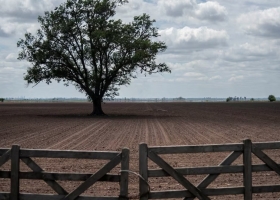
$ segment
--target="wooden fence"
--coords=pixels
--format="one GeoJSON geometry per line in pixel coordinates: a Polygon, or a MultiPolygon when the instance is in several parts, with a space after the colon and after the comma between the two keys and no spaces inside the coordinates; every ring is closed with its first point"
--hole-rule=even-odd
{"type": "Polygon", "coordinates": [[[98,199],[103,200],[115,200],[119,199],[121,200],[128,199],[128,173],[124,172],[129,169],[129,149],[123,149],[122,152],[108,152],[86,151],[67,151],[45,150],[23,149],[16,145],[15,145],[10,149],[0,149],[0,167],[10,160],[11,162],[11,167],[10,171],[0,171],[0,178],[9,178],[11,181],[10,193],[0,192],[0,199],[19,200],[74,200],[94,200],[98,199]],[[36,163],[31,159],[36,157],[43,158],[67,158],[90,159],[97,159],[108,160],[110,161],[106,164],[94,174],[61,173],[46,172],[36,163]],[[120,195],[117,197],[103,197],[81,196],[80,195],[98,181],[120,182],[120,195]],[[37,179],[45,181],[58,195],[38,194],[28,194],[20,193],[19,190],[20,185],[19,182],[20,179],[37,179]],[[85,181],[70,193],[67,192],[56,180],[73,181],[85,181]],[[33,171],[31,172],[20,172],[20,159],[33,171]],[[115,167],[121,162],[121,174],[108,174],[115,167]]]}
{"type": "Polygon", "coordinates": [[[262,143],[253,143],[249,140],[244,140],[243,143],[234,144],[214,145],[186,146],[149,147],[145,144],[140,144],[139,153],[139,172],[143,179],[139,179],[140,200],[171,198],[184,198],[184,200],[190,200],[196,198],[203,200],[210,200],[209,196],[243,194],[245,200],[252,200],[252,193],[280,192],[280,185],[270,185],[252,186],[252,172],[269,171],[274,171],[280,176],[280,166],[262,151],[266,149],[280,149],[280,142],[262,143]],[[217,166],[200,167],[190,168],[174,168],[158,155],[161,154],[170,154],[193,153],[218,152],[227,152],[225,151],[231,152],[229,156],[217,166]],[[149,187],[147,184],[149,177],[165,177],[169,176],[173,178],[185,188],[184,190],[160,191],[149,191],[149,187]],[[243,173],[243,186],[239,187],[213,188],[207,188],[219,175],[225,173],[243,173]],[[188,175],[198,175],[200,174],[207,174],[205,178],[196,186],[191,183],[185,176],[188,175]],[[252,153],[265,163],[265,164],[252,165],[252,153]],[[148,158],[158,165],[162,169],[148,169],[148,158]],[[243,165],[231,165],[238,157],[243,154],[243,165]]]}
{"type": "MultiPolygon", "coordinates": [[[[280,175],[280,165],[271,159],[263,150],[272,149],[280,149],[280,142],[258,143],[253,143],[249,140],[244,140],[243,143],[234,144],[185,146],[149,147],[145,144],[140,144],[139,153],[139,172],[141,176],[139,180],[139,195],[141,200],[153,199],[176,198],[182,198],[185,200],[191,200],[195,198],[206,200],[210,199],[210,196],[243,194],[245,200],[251,200],[254,193],[280,192],[280,185],[263,185],[253,186],[252,181],[252,172],[273,171],[280,175]],[[158,155],[161,154],[201,153],[202,153],[209,152],[232,152],[217,166],[197,167],[187,168],[174,168],[158,155]],[[161,191],[150,191],[148,177],[172,177],[186,189],[183,190],[161,191]],[[207,188],[219,175],[225,173],[243,173],[243,186],[237,187],[215,188],[207,188]],[[185,176],[188,175],[200,175],[207,174],[205,178],[196,186],[191,183],[185,176]],[[150,159],[162,169],[148,169],[148,159],[150,159]],[[252,164],[252,153],[265,163],[263,164],[252,164]],[[243,165],[231,165],[237,158],[243,154],[243,165]]],[[[10,192],[0,192],[0,200],[4,199],[15,200],[81,200],[94,200],[98,199],[103,200],[121,200],[128,199],[128,182],[129,162],[129,149],[124,149],[120,152],[75,151],[40,150],[28,149],[21,149],[15,144],[11,149],[0,149],[0,167],[10,160],[11,168],[9,171],[0,170],[0,178],[7,178],[11,180],[11,187],[10,192]],[[50,172],[45,172],[32,158],[65,158],[88,159],[95,159],[110,160],[103,167],[93,174],[72,173],[50,172]],[[97,181],[120,182],[120,195],[115,197],[102,197],[82,196],[80,195],[97,181]],[[40,194],[28,194],[19,192],[20,185],[19,179],[36,179],[45,181],[58,195],[40,194]],[[69,193],[57,182],[58,180],[69,181],[85,181],[70,193],[69,193]],[[20,172],[20,160],[24,162],[32,171],[30,172],[20,172]],[[121,162],[121,174],[108,174],[115,167],[121,162]]]]}

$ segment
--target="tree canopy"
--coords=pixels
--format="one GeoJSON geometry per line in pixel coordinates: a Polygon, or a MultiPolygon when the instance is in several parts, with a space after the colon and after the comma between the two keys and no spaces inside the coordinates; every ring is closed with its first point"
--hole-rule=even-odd
{"type": "Polygon", "coordinates": [[[18,59],[22,60],[26,60],[31,63],[24,77],[28,84],[37,84],[44,81],[49,84],[54,80],[58,82],[62,81],[67,86],[72,83],[79,91],[84,92],[93,103],[93,110],[92,115],[103,115],[101,104],[103,97],[113,97],[118,94],[119,86],[130,84],[132,78],[136,78],[138,73],[150,74],[160,72],[170,72],[169,67],[164,63],[156,63],[156,55],[160,52],[165,51],[167,47],[164,42],[154,39],[159,36],[157,28],[153,26],[155,20],[151,20],[149,15],[143,14],[139,16],[135,16],[133,21],[129,23],[125,23],[119,19],[115,19],[116,8],[128,2],[125,0],[69,0],[49,12],[45,12],[44,16],[39,16],[38,20],[40,24],[40,28],[36,34],[26,33],[25,38],[18,41],[17,46],[21,48],[18,59]]]}
{"type": "Polygon", "coordinates": [[[268,99],[270,102],[276,101],[276,99],[274,95],[270,95],[269,94],[268,99]]]}

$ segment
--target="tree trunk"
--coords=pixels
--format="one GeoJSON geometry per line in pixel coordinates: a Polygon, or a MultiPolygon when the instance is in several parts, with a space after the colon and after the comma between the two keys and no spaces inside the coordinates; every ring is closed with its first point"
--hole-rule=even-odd
{"type": "Polygon", "coordinates": [[[93,101],[93,112],[89,115],[100,116],[105,115],[105,114],[102,109],[101,102],[102,104],[102,99],[100,98],[95,98],[93,101]]]}

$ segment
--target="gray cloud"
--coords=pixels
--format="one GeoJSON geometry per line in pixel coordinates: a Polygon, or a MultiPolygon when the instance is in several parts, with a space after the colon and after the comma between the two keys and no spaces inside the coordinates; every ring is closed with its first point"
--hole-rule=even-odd
{"type": "Polygon", "coordinates": [[[4,30],[2,29],[4,28],[0,27],[0,37],[8,37],[11,35],[9,34],[4,30]]]}
{"type": "Polygon", "coordinates": [[[179,28],[170,28],[158,31],[161,36],[161,39],[166,42],[169,47],[174,49],[181,50],[200,50],[222,46],[226,46],[228,41],[229,37],[226,31],[222,30],[220,31],[212,29],[206,27],[192,28],[185,26],[187,27],[179,28]]]}
{"type": "Polygon", "coordinates": [[[202,3],[198,3],[194,0],[159,0],[158,5],[165,14],[171,17],[185,17],[198,19],[204,21],[211,21],[216,22],[225,20],[227,15],[227,11],[225,7],[220,5],[219,3],[211,1],[204,2],[202,3]]]}
{"type": "Polygon", "coordinates": [[[174,17],[179,17],[183,16],[186,12],[192,12],[194,9],[196,2],[193,0],[161,0],[157,2],[159,6],[163,11],[165,13],[169,16],[174,17]]]}
{"type": "Polygon", "coordinates": [[[280,39],[280,33],[279,35],[280,29],[280,7],[276,7],[278,8],[271,8],[264,10],[260,10],[247,13],[242,15],[238,18],[238,22],[246,34],[257,36],[272,38],[280,39]]]}
{"type": "Polygon", "coordinates": [[[274,43],[261,43],[257,44],[249,43],[245,43],[238,46],[234,46],[228,49],[224,52],[223,53],[223,58],[228,61],[234,62],[257,61],[266,59],[270,59],[270,60],[274,59],[278,59],[277,46],[274,45],[274,43]]]}
{"type": "Polygon", "coordinates": [[[197,4],[197,8],[195,11],[196,17],[201,20],[214,21],[222,21],[226,20],[227,15],[227,11],[225,7],[220,5],[219,3],[211,1],[208,1],[204,3],[197,4]]]}
{"type": "Polygon", "coordinates": [[[0,11],[0,16],[6,18],[11,21],[33,22],[37,21],[37,19],[39,15],[43,15],[45,11],[48,11],[52,9],[56,6],[65,1],[61,0],[56,0],[58,1],[52,0],[39,0],[41,1],[35,0],[20,0],[22,1],[14,0],[0,0],[0,6],[1,4],[0,11]]]}

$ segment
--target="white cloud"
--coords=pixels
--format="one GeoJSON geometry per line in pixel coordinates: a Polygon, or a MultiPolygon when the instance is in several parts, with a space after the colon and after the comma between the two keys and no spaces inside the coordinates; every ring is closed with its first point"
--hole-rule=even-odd
{"type": "Polygon", "coordinates": [[[28,32],[35,33],[38,28],[39,28],[39,24],[35,23],[22,23],[14,21],[7,21],[4,19],[0,19],[0,37],[8,37],[15,36],[18,38],[22,38],[26,32],[28,32]],[[2,31],[2,35],[1,33],[2,31]]]}
{"type": "Polygon", "coordinates": [[[25,21],[26,23],[26,20],[31,21],[37,21],[37,19],[38,15],[42,15],[46,11],[52,10],[53,8],[63,2],[65,1],[61,0],[39,0],[41,1],[35,0],[6,0],[0,0],[0,6],[1,4],[0,11],[0,16],[2,17],[6,17],[14,21],[25,21]]]}
{"type": "Polygon", "coordinates": [[[257,61],[269,58],[271,59],[274,57],[278,57],[277,50],[277,46],[272,42],[265,42],[257,44],[251,43],[246,42],[246,43],[238,45],[239,46],[233,46],[227,50],[223,53],[223,58],[226,60],[233,62],[253,61],[257,61]]]}
{"type": "Polygon", "coordinates": [[[202,49],[213,48],[221,46],[226,46],[228,41],[229,37],[226,31],[224,30],[219,31],[205,27],[195,28],[191,28],[186,26],[180,29],[174,28],[170,28],[162,30],[159,31],[162,40],[165,41],[170,48],[185,49],[201,50],[202,49]]]}
{"type": "Polygon", "coordinates": [[[196,72],[188,72],[183,75],[186,77],[200,77],[205,76],[203,74],[196,72]]]}
{"type": "MultiPolygon", "coordinates": [[[[220,75],[216,75],[214,76],[208,75],[198,72],[187,72],[182,76],[186,77],[186,80],[189,81],[197,80],[198,81],[211,81],[218,80],[222,78],[220,75]]],[[[180,78],[178,79],[182,79],[184,78],[180,78]]],[[[207,73],[209,73],[208,71],[207,73]]]]}
{"type": "Polygon", "coordinates": [[[198,19],[212,21],[223,21],[225,20],[227,15],[227,11],[225,7],[220,5],[218,2],[208,1],[207,2],[198,4],[196,10],[195,9],[195,14],[198,19]]]}
{"type": "Polygon", "coordinates": [[[223,21],[225,20],[227,15],[227,11],[225,7],[220,5],[218,2],[210,1],[208,1],[204,3],[197,3],[196,0],[159,0],[158,5],[160,9],[163,13],[164,14],[171,17],[184,17],[193,18],[205,21],[223,21]]]}
{"type": "Polygon", "coordinates": [[[39,15],[44,15],[44,12],[52,10],[56,6],[60,3],[65,1],[59,0],[58,1],[52,0],[20,0],[22,1],[14,0],[0,0],[0,37],[10,37],[15,36],[18,38],[23,36],[25,32],[30,32],[34,33],[39,27],[37,20],[39,15]]]}
{"type": "Polygon", "coordinates": [[[162,11],[163,12],[169,16],[174,17],[180,17],[184,15],[188,12],[192,12],[196,4],[195,0],[159,0],[158,3],[158,5],[162,11]]]}
{"type": "Polygon", "coordinates": [[[217,76],[210,77],[209,80],[218,80],[223,78],[219,75],[215,75],[217,76]]]}
{"type": "Polygon", "coordinates": [[[246,34],[265,37],[275,38],[280,39],[280,33],[279,35],[280,29],[280,7],[276,7],[278,8],[271,8],[264,10],[260,10],[252,12],[247,13],[240,16],[237,21],[239,22],[241,27],[245,32],[246,34]]]}
{"type": "Polygon", "coordinates": [[[236,82],[241,80],[245,78],[244,77],[243,75],[239,75],[237,76],[236,75],[232,76],[229,80],[229,82],[236,82]]]}

